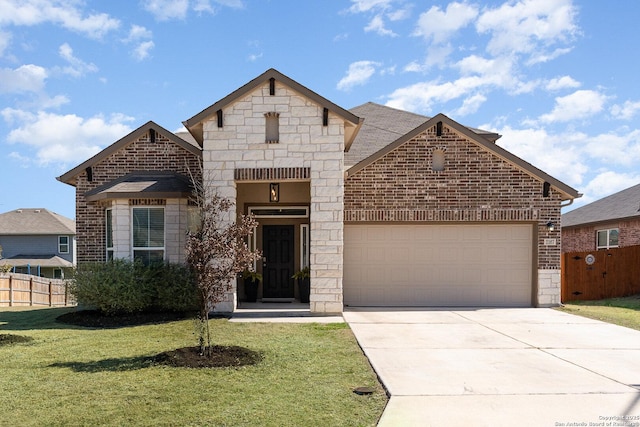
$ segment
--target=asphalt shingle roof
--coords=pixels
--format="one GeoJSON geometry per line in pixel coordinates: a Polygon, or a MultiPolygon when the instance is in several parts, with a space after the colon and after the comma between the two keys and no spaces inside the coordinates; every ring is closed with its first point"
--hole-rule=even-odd
{"type": "Polygon", "coordinates": [[[76,233],[75,228],[75,221],[73,220],[43,208],[22,208],[0,214],[0,235],[53,235],[60,234],[67,235],[76,233]]]}
{"type": "Polygon", "coordinates": [[[562,215],[562,226],[567,227],[585,224],[615,220],[632,217],[640,217],[640,184],[639,184],[598,200],[566,213],[562,215]]]}

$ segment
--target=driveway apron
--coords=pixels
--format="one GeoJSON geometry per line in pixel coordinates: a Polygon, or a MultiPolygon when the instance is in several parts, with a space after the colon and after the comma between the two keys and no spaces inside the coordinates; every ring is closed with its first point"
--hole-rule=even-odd
{"type": "Polygon", "coordinates": [[[514,309],[474,309],[350,308],[343,313],[364,352],[391,396],[378,426],[640,426],[640,331],[634,330],[549,309],[534,308],[514,309]]]}

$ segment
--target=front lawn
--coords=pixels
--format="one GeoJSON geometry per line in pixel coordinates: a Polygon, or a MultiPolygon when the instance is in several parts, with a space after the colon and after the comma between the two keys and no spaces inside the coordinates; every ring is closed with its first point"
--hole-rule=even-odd
{"type": "Polygon", "coordinates": [[[0,310],[0,334],[31,337],[31,341],[0,344],[0,392],[4,421],[20,426],[37,425],[57,426],[82,425],[186,426],[193,425],[228,426],[374,426],[388,399],[346,324],[233,323],[223,319],[210,320],[215,344],[241,346],[261,353],[263,357],[259,364],[237,368],[196,369],[171,367],[154,364],[150,359],[161,352],[197,344],[193,319],[139,326],[95,330],[55,322],[56,317],[73,309],[66,308],[46,309],[4,308],[0,310]],[[358,395],[352,389],[362,386],[374,387],[373,395],[358,395]]]}
{"type": "Polygon", "coordinates": [[[615,298],[593,301],[574,301],[566,304],[558,310],[574,314],[615,324],[635,329],[640,331],[640,295],[636,295],[622,298],[615,298]]]}

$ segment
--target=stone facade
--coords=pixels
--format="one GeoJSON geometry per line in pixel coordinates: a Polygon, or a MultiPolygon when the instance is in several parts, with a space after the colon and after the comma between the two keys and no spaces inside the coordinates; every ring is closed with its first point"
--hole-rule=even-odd
{"type": "Polygon", "coordinates": [[[559,303],[560,279],[560,231],[558,226],[550,232],[545,225],[549,222],[560,224],[560,194],[551,189],[548,197],[543,197],[543,182],[444,125],[442,136],[436,137],[434,128],[428,129],[347,178],[345,182],[345,222],[400,222],[445,223],[449,222],[468,223],[480,222],[527,223],[532,224],[537,256],[535,261],[537,268],[537,305],[551,305],[559,303]],[[435,150],[444,151],[445,163],[444,171],[435,171],[432,167],[432,157],[435,150]]]}
{"type": "MultiPolygon", "coordinates": [[[[254,176],[254,182],[269,181],[274,174],[279,174],[284,170],[309,170],[310,193],[310,232],[312,237],[310,245],[311,285],[310,308],[312,312],[332,313],[342,312],[343,230],[344,163],[344,122],[330,113],[327,126],[323,126],[323,107],[313,102],[286,86],[276,82],[274,95],[270,94],[269,82],[260,86],[223,108],[221,128],[216,115],[203,123],[203,163],[206,173],[205,180],[209,180],[220,195],[236,202],[236,176],[254,176]],[[272,112],[278,113],[279,136],[277,141],[267,137],[266,122],[272,112]]],[[[235,284],[226,304],[220,306],[220,310],[227,311],[235,310],[237,295],[235,284]]],[[[290,180],[308,180],[305,178],[284,178],[278,182],[290,180]]]]}
{"type": "MultiPolygon", "coordinates": [[[[155,142],[151,142],[148,132],[91,167],[91,181],[86,170],[82,172],[76,177],[76,220],[78,263],[102,261],[106,260],[105,223],[105,208],[112,208],[118,231],[114,238],[116,256],[127,258],[131,257],[131,238],[129,225],[131,213],[129,200],[117,200],[106,202],[87,202],[85,194],[91,190],[113,181],[133,171],[172,171],[188,176],[194,172],[198,178],[201,168],[200,157],[175,144],[168,138],[160,134],[155,134],[155,142]]],[[[186,210],[186,201],[168,200],[165,202],[167,230],[166,240],[168,261],[180,261],[184,259],[184,238],[179,238],[185,234],[174,227],[177,210],[186,210]]]]}

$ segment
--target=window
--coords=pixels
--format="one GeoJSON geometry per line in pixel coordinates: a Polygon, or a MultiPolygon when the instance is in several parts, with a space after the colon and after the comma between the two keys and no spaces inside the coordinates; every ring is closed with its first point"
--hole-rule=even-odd
{"type": "Polygon", "coordinates": [[[114,256],[113,231],[113,224],[112,209],[106,209],[106,234],[105,238],[106,244],[106,260],[108,261],[113,260],[114,256]]]}
{"type": "Polygon", "coordinates": [[[617,228],[601,230],[597,230],[597,249],[606,249],[618,247],[618,240],[619,232],[617,228]]]}
{"type": "Polygon", "coordinates": [[[134,260],[140,260],[146,265],[158,262],[162,262],[164,258],[164,208],[133,208],[132,213],[132,236],[133,256],[134,260]]]}
{"type": "Polygon", "coordinates": [[[265,134],[266,143],[279,143],[279,113],[274,112],[265,113],[266,123],[266,136],[265,134]]]}
{"type": "Polygon", "coordinates": [[[58,239],[58,252],[62,254],[68,254],[69,252],[69,236],[59,236],[58,239]]]}
{"type": "Polygon", "coordinates": [[[53,278],[56,279],[64,279],[62,269],[58,268],[54,268],[53,271],[53,278]]]}

